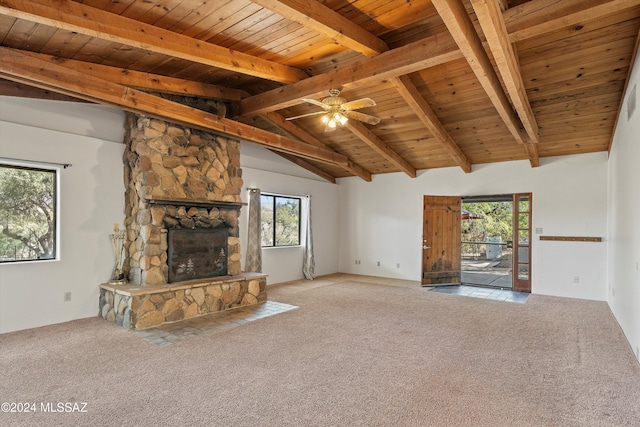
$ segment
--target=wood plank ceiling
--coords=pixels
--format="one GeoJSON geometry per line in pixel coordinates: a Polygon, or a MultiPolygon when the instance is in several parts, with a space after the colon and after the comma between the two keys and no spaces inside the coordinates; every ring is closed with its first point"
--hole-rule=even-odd
{"type": "Polygon", "coordinates": [[[640,0],[215,0],[0,0],[0,94],[83,100],[105,104],[183,124],[233,136],[260,144],[329,181],[353,175],[369,181],[374,173],[402,172],[414,178],[418,170],[455,166],[470,174],[473,164],[525,159],[535,168],[542,157],[608,151],[639,38],[640,0]],[[348,100],[372,98],[377,104],[357,111],[381,118],[377,126],[352,120],[328,133],[317,115],[289,121],[285,118],[317,112],[320,108],[300,98],[324,99],[334,87],[348,100]]]}

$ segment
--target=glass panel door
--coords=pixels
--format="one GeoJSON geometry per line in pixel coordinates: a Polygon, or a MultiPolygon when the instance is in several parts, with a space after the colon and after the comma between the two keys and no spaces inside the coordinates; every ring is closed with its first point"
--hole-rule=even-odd
{"type": "Polygon", "coordinates": [[[514,270],[513,285],[513,291],[530,292],[531,290],[531,235],[532,193],[521,193],[519,194],[514,194],[514,226],[513,224],[514,239],[513,272],[514,270]]]}

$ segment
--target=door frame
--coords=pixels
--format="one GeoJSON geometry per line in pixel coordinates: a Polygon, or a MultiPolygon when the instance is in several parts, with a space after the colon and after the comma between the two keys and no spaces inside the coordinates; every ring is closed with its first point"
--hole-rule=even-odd
{"type": "Polygon", "coordinates": [[[518,193],[475,196],[462,196],[462,203],[502,201],[512,200],[512,248],[513,252],[512,259],[512,290],[522,292],[531,292],[531,272],[532,240],[532,192],[527,193],[518,193]],[[527,227],[520,228],[518,219],[520,215],[528,214],[527,227]],[[527,265],[527,277],[520,278],[518,272],[519,267],[527,265]],[[519,201],[524,198],[528,201],[528,211],[521,211],[519,201]],[[520,232],[525,232],[528,238],[526,246],[520,243],[520,232]],[[526,259],[519,259],[519,248],[527,249],[527,254],[526,259]]]}
{"type": "Polygon", "coordinates": [[[531,293],[531,278],[532,236],[532,193],[515,193],[513,196],[513,253],[512,260],[513,264],[512,273],[512,291],[531,293]],[[527,225],[521,228],[519,219],[521,215],[527,216],[527,225]],[[520,201],[528,200],[528,211],[521,210],[520,201]],[[521,233],[526,233],[527,239],[525,244],[520,243],[520,237],[521,233]],[[519,254],[521,248],[526,250],[527,256],[522,259],[519,254]],[[527,275],[520,275],[520,267],[526,266],[527,275]]]}

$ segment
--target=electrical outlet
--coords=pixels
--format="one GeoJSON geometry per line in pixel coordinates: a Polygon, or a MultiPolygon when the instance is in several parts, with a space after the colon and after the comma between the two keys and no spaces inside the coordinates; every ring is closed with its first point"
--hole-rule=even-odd
{"type": "Polygon", "coordinates": [[[535,233],[538,234],[542,234],[543,232],[543,228],[539,227],[535,228],[535,233]]]}
{"type": "Polygon", "coordinates": [[[381,264],[379,260],[377,263],[377,266],[380,266],[381,264]]]}
{"type": "Polygon", "coordinates": [[[580,279],[579,280],[579,276],[574,276],[573,279],[573,283],[579,283],[580,279]]]}
{"type": "Polygon", "coordinates": [[[71,301],[71,292],[65,292],[64,295],[64,301],[66,302],[71,301]]]}

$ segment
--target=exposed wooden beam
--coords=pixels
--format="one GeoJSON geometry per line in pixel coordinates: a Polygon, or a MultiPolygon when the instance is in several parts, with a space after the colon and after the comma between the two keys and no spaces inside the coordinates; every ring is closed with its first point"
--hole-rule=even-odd
{"type": "Polygon", "coordinates": [[[39,0],[35,1],[19,0],[0,0],[0,14],[17,18],[106,40],[219,68],[283,83],[293,83],[306,78],[307,74],[300,70],[195,39],[115,14],[107,12],[70,0],[39,0]]]}
{"type": "Polygon", "coordinates": [[[262,145],[271,149],[318,161],[341,166],[347,163],[346,157],[332,151],[307,144],[238,122],[218,117],[212,114],[114,83],[78,72],[38,59],[27,56],[11,49],[0,47],[0,77],[73,96],[90,101],[119,107],[132,112],[148,115],[176,123],[222,134],[262,145]]]}
{"type": "MultiPolygon", "coordinates": [[[[449,31],[455,40],[477,78],[509,131],[517,142],[527,145],[532,143],[521,127],[521,121],[514,111],[496,73],[470,18],[461,0],[432,0],[432,3],[440,15],[449,31]]],[[[532,167],[540,162],[537,155],[537,150],[530,147],[524,147],[532,167]]]]}
{"type": "Polygon", "coordinates": [[[85,100],[44,89],[37,88],[29,85],[8,80],[0,79],[0,95],[5,96],[40,99],[64,101],[77,102],[86,102],[85,100]]]}
{"type": "Polygon", "coordinates": [[[338,44],[371,57],[389,49],[383,41],[321,3],[316,1],[300,0],[252,0],[252,2],[272,11],[285,18],[294,21],[331,39],[338,44]]]}
{"type": "MultiPolygon", "coordinates": [[[[373,58],[363,60],[324,74],[308,78],[296,84],[289,85],[247,98],[241,102],[242,114],[250,115],[273,111],[301,103],[300,98],[322,97],[328,88],[356,84],[363,85],[378,82],[456,60],[463,56],[447,32],[438,34],[383,53],[373,58]]],[[[590,1],[578,0],[534,0],[508,9],[503,14],[511,42],[522,40],[577,23],[587,18],[594,19],[630,8],[640,4],[640,0],[594,0],[590,1]]]]}
{"type": "Polygon", "coordinates": [[[510,41],[515,42],[535,37],[583,22],[592,20],[620,12],[640,4],[640,0],[555,0],[533,0],[506,10],[503,15],[510,41]]]}
{"type": "Polygon", "coordinates": [[[502,78],[504,84],[515,109],[532,143],[539,143],[539,131],[537,122],[529,102],[515,52],[509,39],[500,8],[496,0],[471,0],[472,5],[502,78]]]}
{"type": "Polygon", "coordinates": [[[532,168],[538,167],[539,165],[539,157],[537,147],[537,145],[533,143],[525,143],[524,146],[526,152],[529,159],[530,164],[532,168]]]}
{"type": "MultiPolygon", "coordinates": [[[[333,39],[340,44],[370,57],[373,57],[389,49],[384,42],[320,3],[296,0],[251,0],[254,2],[297,22],[306,27],[319,32],[333,39]]],[[[408,78],[403,79],[392,77],[392,81],[406,101],[416,113],[427,128],[442,144],[455,161],[466,173],[471,171],[471,164],[456,144],[426,102],[422,99],[417,90],[408,78]]],[[[306,142],[319,141],[294,124],[286,121],[278,114],[274,112],[268,112],[264,117],[271,118],[274,123],[306,142]]],[[[359,166],[360,171],[350,171],[370,182],[371,174],[359,166]]]]}
{"type": "Polygon", "coordinates": [[[188,96],[234,101],[239,101],[248,95],[245,91],[209,84],[131,70],[58,57],[21,50],[23,54],[57,64],[70,69],[78,71],[119,84],[134,88],[154,91],[164,93],[188,96]]]}
{"type": "Polygon", "coordinates": [[[261,114],[269,111],[273,111],[299,104],[301,97],[316,98],[322,97],[329,88],[348,86],[355,83],[360,84],[380,83],[390,78],[407,74],[463,57],[450,35],[446,31],[435,35],[383,53],[375,57],[367,58],[347,66],[288,85],[249,97],[241,101],[241,115],[261,114]]]}
{"type": "Polygon", "coordinates": [[[522,133],[520,121],[512,108],[495,71],[478,35],[475,30],[463,4],[460,0],[432,0],[432,2],[471,68],[510,132],[516,141],[523,144],[525,139],[522,133]]]}
{"type": "MultiPolygon", "coordinates": [[[[290,134],[298,138],[303,142],[320,147],[330,149],[328,146],[318,139],[290,121],[288,121],[281,115],[275,112],[270,112],[263,115],[263,117],[290,134]]],[[[368,182],[372,180],[371,173],[361,166],[349,159],[348,163],[341,167],[368,182]]]]}
{"type": "Polygon", "coordinates": [[[435,113],[421,95],[411,80],[408,76],[390,79],[398,91],[432,135],[438,140],[447,152],[466,173],[471,173],[471,163],[455,142],[439,120],[435,113]]]}
{"type": "Polygon", "coordinates": [[[330,182],[336,184],[336,178],[330,174],[314,165],[305,160],[290,154],[270,150],[279,155],[285,159],[289,161],[330,182]]]}
{"type": "Polygon", "coordinates": [[[363,124],[355,120],[350,120],[345,123],[344,127],[348,129],[366,143],[379,154],[392,163],[408,175],[414,179],[417,175],[416,170],[408,161],[403,158],[375,135],[372,131],[363,124]]]}

